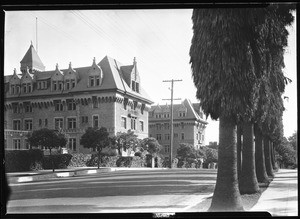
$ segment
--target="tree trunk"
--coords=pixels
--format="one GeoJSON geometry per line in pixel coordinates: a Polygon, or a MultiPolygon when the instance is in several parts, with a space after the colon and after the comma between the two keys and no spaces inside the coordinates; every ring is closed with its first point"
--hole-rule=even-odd
{"type": "Polygon", "coordinates": [[[274,146],[273,142],[272,141],[270,146],[271,152],[271,160],[272,166],[274,171],[278,171],[277,170],[275,159],[274,146]]]}
{"type": "Polygon", "coordinates": [[[274,177],[272,166],[270,152],[270,142],[269,140],[265,135],[264,140],[264,149],[265,161],[266,171],[268,176],[270,177],[274,177]]]}
{"type": "Polygon", "coordinates": [[[257,179],[259,183],[266,183],[269,181],[268,176],[266,170],[265,162],[264,151],[263,139],[262,134],[258,127],[255,127],[255,157],[256,169],[256,173],[257,179]]]}
{"type": "Polygon", "coordinates": [[[154,156],[152,156],[151,161],[151,167],[154,168],[155,166],[155,160],[154,156]]]}
{"type": "Polygon", "coordinates": [[[242,134],[242,128],[241,124],[238,124],[237,127],[237,165],[238,175],[238,179],[239,179],[241,175],[242,165],[241,167],[242,161],[242,138],[241,140],[242,134]]]}
{"type": "Polygon", "coordinates": [[[217,179],[215,188],[211,204],[209,211],[244,211],[243,207],[238,186],[237,169],[237,157],[236,134],[236,125],[232,119],[221,116],[219,126],[219,139],[218,162],[217,179]]]}
{"type": "Polygon", "coordinates": [[[240,193],[243,194],[250,194],[257,193],[259,190],[259,186],[257,181],[255,163],[255,153],[254,136],[253,123],[249,122],[243,122],[243,145],[242,156],[243,158],[242,163],[242,167],[241,176],[239,179],[239,185],[240,193]]]}

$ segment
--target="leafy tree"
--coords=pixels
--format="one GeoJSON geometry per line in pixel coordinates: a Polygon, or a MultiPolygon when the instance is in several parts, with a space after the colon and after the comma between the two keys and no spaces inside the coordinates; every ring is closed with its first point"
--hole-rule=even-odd
{"type": "Polygon", "coordinates": [[[47,149],[49,149],[52,162],[52,166],[53,172],[55,171],[54,168],[54,162],[51,155],[53,154],[51,152],[53,148],[65,147],[64,146],[66,145],[67,141],[65,135],[55,130],[52,130],[45,128],[42,129],[33,131],[32,133],[28,135],[28,142],[31,146],[40,147],[44,147],[47,149]]]}
{"type": "Polygon", "coordinates": [[[181,160],[185,160],[187,158],[193,158],[195,159],[197,155],[197,151],[195,149],[193,145],[186,143],[181,143],[180,145],[179,143],[179,148],[177,150],[177,158],[181,160]]]}
{"type": "Polygon", "coordinates": [[[292,136],[289,137],[288,140],[290,144],[295,151],[297,151],[298,146],[297,143],[297,133],[299,132],[295,131],[292,135],[292,136]]]}
{"type": "Polygon", "coordinates": [[[97,164],[99,170],[100,164],[100,157],[102,149],[109,145],[109,134],[106,128],[104,127],[99,128],[101,129],[95,128],[90,127],[86,129],[85,133],[81,136],[80,143],[83,147],[88,148],[93,148],[93,149],[98,151],[98,159],[97,164]]]}
{"type": "Polygon", "coordinates": [[[151,137],[147,138],[146,138],[141,141],[141,146],[144,150],[149,151],[147,152],[151,155],[152,159],[152,168],[154,167],[155,161],[154,163],[154,158],[157,157],[158,154],[161,149],[161,145],[159,143],[155,138],[151,137]]]}
{"type": "Polygon", "coordinates": [[[123,154],[121,152],[121,148],[122,150],[126,150],[130,149],[134,150],[138,147],[140,146],[140,140],[138,139],[136,134],[134,134],[134,132],[130,130],[129,129],[127,133],[123,132],[118,132],[116,136],[115,135],[116,146],[118,150],[119,154],[123,154]]]}

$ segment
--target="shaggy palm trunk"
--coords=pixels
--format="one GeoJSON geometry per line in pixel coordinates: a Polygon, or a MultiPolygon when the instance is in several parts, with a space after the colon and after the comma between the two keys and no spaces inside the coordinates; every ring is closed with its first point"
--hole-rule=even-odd
{"type": "Polygon", "coordinates": [[[270,146],[271,152],[271,160],[272,166],[274,171],[278,170],[277,169],[275,161],[274,145],[272,142],[270,146]]]}
{"type": "Polygon", "coordinates": [[[255,130],[255,157],[256,169],[256,173],[257,179],[259,183],[266,183],[269,181],[268,176],[266,170],[264,152],[264,147],[262,134],[260,130],[256,127],[255,130]]]}
{"type": "Polygon", "coordinates": [[[242,134],[242,128],[240,124],[238,124],[237,127],[237,165],[238,173],[238,177],[239,179],[241,175],[241,171],[242,165],[241,167],[242,161],[242,138],[241,140],[242,134]]]}
{"type": "Polygon", "coordinates": [[[219,123],[219,139],[218,162],[217,179],[211,205],[208,211],[243,211],[243,207],[238,186],[237,169],[237,157],[236,134],[236,126],[233,120],[222,116],[219,123]]]}
{"type": "Polygon", "coordinates": [[[254,136],[253,123],[249,122],[243,122],[243,145],[242,156],[243,158],[242,163],[242,167],[241,176],[239,179],[239,185],[240,193],[243,194],[251,194],[256,193],[259,191],[258,180],[257,182],[255,163],[255,153],[254,136]]]}
{"type": "Polygon", "coordinates": [[[272,165],[270,151],[270,142],[269,140],[265,135],[264,140],[264,149],[265,161],[266,171],[268,176],[270,177],[274,177],[272,165]]]}

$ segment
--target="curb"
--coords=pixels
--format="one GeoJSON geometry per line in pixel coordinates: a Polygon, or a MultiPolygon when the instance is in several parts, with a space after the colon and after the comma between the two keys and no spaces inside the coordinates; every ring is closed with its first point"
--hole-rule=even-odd
{"type": "Polygon", "coordinates": [[[22,183],[30,182],[35,181],[51,179],[56,178],[61,178],[70,177],[83,176],[93,174],[104,173],[116,171],[141,170],[156,170],[169,169],[167,168],[154,168],[156,169],[148,168],[108,168],[92,169],[88,168],[90,169],[82,169],[66,170],[54,172],[49,172],[41,173],[43,172],[33,173],[26,173],[15,176],[7,176],[8,182],[9,184],[22,183]]]}

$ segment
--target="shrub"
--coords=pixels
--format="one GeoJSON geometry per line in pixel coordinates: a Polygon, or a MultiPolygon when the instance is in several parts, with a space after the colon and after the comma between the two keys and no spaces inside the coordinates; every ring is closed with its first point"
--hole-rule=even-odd
{"type": "Polygon", "coordinates": [[[177,158],[173,158],[172,164],[172,168],[177,168],[178,163],[178,159],[177,158]]]}
{"type": "Polygon", "coordinates": [[[56,155],[50,155],[44,156],[43,163],[44,170],[45,169],[52,169],[52,159],[54,163],[54,168],[57,169],[63,169],[67,168],[69,164],[72,157],[72,155],[70,154],[60,154],[56,155]]]}
{"type": "Polygon", "coordinates": [[[116,162],[117,167],[130,167],[132,163],[132,159],[134,158],[131,157],[119,157],[119,158],[116,162]]]}
{"type": "MultiPolygon", "coordinates": [[[[116,163],[119,157],[117,156],[103,156],[102,155],[101,160],[100,166],[103,167],[115,167],[117,166],[116,163]]],[[[97,165],[97,162],[96,163],[97,165]]]]}
{"type": "Polygon", "coordinates": [[[158,157],[155,158],[155,167],[159,167],[159,168],[163,167],[164,161],[164,159],[158,156],[158,157]]]}
{"type": "Polygon", "coordinates": [[[42,169],[42,165],[43,153],[42,151],[38,149],[33,149],[35,150],[21,150],[5,151],[5,168],[7,172],[18,172],[42,169]]]}
{"type": "Polygon", "coordinates": [[[145,165],[145,159],[142,158],[138,156],[134,156],[132,159],[132,162],[130,167],[144,167],[145,165]]]}
{"type": "Polygon", "coordinates": [[[91,159],[91,154],[75,153],[71,155],[73,156],[72,157],[69,164],[69,167],[85,167],[87,166],[87,162],[91,159]]]}

